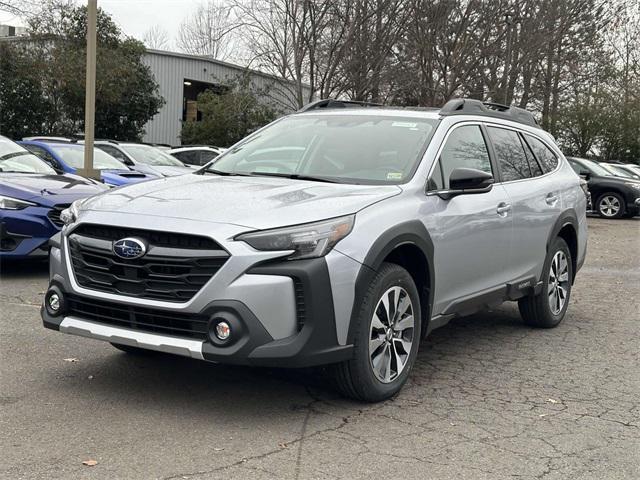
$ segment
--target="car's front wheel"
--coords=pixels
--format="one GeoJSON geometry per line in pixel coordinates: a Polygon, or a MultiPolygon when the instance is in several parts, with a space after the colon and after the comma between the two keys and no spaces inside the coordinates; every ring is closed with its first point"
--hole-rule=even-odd
{"type": "Polygon", "coordinates": [[[598,214],[604,218],[620,218],[625,214],[624,203],[624,199],[618,194],[614,192],[609,192],[600,196],[596,204],[598,214]]]}
{"type": "Polygon", "coordinates": [[[389,398],[399,391],[405,383],[416,359],[420,339],[421,325],[421,311],[418,291],[410,274],[398,264],[384,263],[374,278],[360,306],[354,339],[354,358],[336,366],[334,372],[337,385],[343,394],[354,399],[373,402],[389,398]]]}

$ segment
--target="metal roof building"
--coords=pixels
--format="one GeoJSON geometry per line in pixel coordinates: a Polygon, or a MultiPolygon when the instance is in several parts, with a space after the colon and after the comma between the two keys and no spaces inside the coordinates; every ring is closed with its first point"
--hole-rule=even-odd
{"type": "MultiPolygon", "coordinates": [[[[197,107],[197,95],[205,90],[223,91],[240,76],[248,75],[251,85],[260,93],[259,97],[260,101],[272,106],[276,109],[285,113],[295,110],[297,106],[293,83],[274,76],[221,61],[205,57],[158,50],[147,50],[142,61],[149,66],[159,86],[159,91],[166,103],[156,115],[145,126],[143,141],[153,143],[163,143],[173,145],[180,145],[180,135],[182,123],[189,120],[197,121],[200,117],[197,107]]],[[[305,98],[309,95],[309,86],[303,87],[305,98]]]]}

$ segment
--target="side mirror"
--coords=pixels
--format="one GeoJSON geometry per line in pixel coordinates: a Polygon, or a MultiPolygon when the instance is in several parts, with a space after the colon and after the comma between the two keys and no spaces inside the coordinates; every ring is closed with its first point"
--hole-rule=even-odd
{"type": "Polygon", "coordinates": [[[589,179],[591,175],[589,171],[581,169],[579,175],[580,176],[584,178],[585,180],[589,180],[589,179]]]}
{"type": "Polygon", "coordinates": [[[477,169],[467,168],[455,168],[451,173],[449,179],[449,190],[440,194],[441,198],[448,199],[458,195],[467,194],[477,194],[489,192],[492,188],[494,181],[493,175],[477,169]]]}

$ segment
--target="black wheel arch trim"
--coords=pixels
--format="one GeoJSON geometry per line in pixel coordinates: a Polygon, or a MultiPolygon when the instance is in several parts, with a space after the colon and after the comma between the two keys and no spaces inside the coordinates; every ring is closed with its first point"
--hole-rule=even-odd
{"type": "MultiPolygon", "coordinates": [[[[575,233],[576,239],[578,238],[579,226],[578,217],[576,212],[572,207],[560,214],[560,215],[557,219],[548,236],[546,246],[547,253],[554,239],[558,237],[561,230],[569,225],[572,227],[575,233]]],[[[580,248],[579,242],[576,241],[576,247],[575,258],[572,258],[573,274],[572,282],[575,278],[577,271],[581,265],[577,262],[580,255],[579,247],[580,248]]]]}
{"type": "Polygon", "coordinates": [[[411,220],[394,226],[380,234],[367,253],[356,279],[354,300],[352,308],[347,339],[347,344],[353,344],[359,309],[365,294],[373,278],[388,255],[397,248],[408,244],[416,246],[425,257],[427,264],[428,285],[420,292],[422,307],[422,330],[423,336],[426,332],[431,318],[435,280],[434,269],[434,249],[432,239],[423,223],[417,220],[411,220]]]}

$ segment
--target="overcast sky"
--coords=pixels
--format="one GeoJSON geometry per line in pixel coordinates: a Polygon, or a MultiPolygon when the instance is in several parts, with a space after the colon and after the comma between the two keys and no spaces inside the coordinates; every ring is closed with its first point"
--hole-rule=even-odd
{"type": "MultiPolygon", "coordinates": [[[[184,18],[190,15],[195,9],[200,0],[98,0],[98,6],[110,14],[116,23],[121,27],[125,34],[141,39],[149,28],[157,24],[164,28],[168,33],[173,45],[180,24],[184,18]]],[[[0,23],[17,26],[25,24],[21,20],[5,12],[0,11],[0,23]]],[[[77,4],[86,4],[86,1],[77,0],[77,4]]]]}

